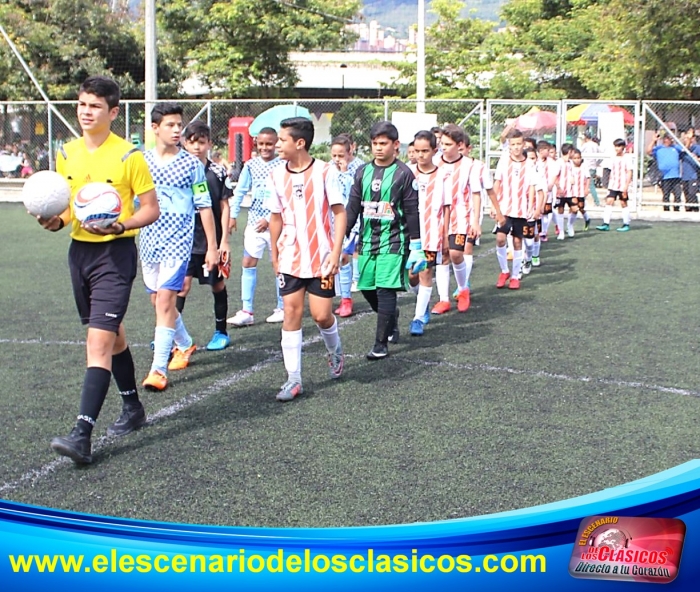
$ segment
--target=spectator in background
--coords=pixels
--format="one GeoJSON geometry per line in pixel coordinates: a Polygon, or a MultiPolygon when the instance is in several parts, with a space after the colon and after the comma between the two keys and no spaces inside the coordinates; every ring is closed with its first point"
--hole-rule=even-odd
{"type": "Polygon", "coordinates": [[[600,147],[593,137],[591,133],[588,132],[584,134],[584,140],[580,149],[583,159],[583,168],[588,171],[590,178],[589,182],[590,186],[590,193],[593,198],[595,204],[599,206],[599,199],[596,188],[597,169],[600,163],[600,159],[596,157],[600,152],[600,147]]]}
{"type": "Polygon", "coordinates": [[[681,151],[680,155],[681,165],[681,180],[682,188],[685,200],[685,208],[687,212],[699,212],[697,195],[698,191],[698,177],[700,170],[700,146],[696,143],[695,129],[691,128],[681,135],[681,139],[686,150],[681,151]]]}
{"type": "MultiPolygon", "coordinates": [[[[647,154],[655,159],[659,170],[662,176],[660,183],[664,205],[664,211],[669,211],[670,194],[673,193],[675,203],[680,205],[681,199],[681,187],[680,158],[679,149],[673,145],[673,139],[663,131],[663,135],[658,132],[647,148],[647,154]],[[657,144],[661,137],[662,145],[657,144]]],[[[680,206],[676,205],[673,211],[680,212],[680,206]]]]}

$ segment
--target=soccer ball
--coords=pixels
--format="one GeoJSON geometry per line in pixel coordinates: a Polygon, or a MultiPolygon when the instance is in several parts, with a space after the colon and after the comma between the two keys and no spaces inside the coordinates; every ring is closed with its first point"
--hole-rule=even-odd
{"type": "Polygon", "coordinates": [[[27,210],[33,215],[46,220],[61,214],[69,205],[71,190],[67,181],[57,172],[46,170],[35,173],[25,181],[22,191],[22,199],[27,210]]]}
{"type": "Polygon", "coordinates": [[[113,186],[106,183],[95,182],[87,184],[80,189],[76,195],[73,203],[74,215],[81,223],[106,229],[117,221],[121,213],[122,207],[121,198],[118,192],[113,186]]]}

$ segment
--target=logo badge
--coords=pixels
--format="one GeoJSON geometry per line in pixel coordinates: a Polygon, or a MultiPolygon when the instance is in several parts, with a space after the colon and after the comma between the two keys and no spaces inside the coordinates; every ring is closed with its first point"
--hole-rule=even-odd
{"type": "Polygon", "coordinates": [[[586,518],[581,522],[569,565],[569,572],[574,578],[611,580],[652,583],[668,583],[677,578],[686,529],[685,525],[680,519],[666,518],[646,518],[615,516],[594,516],[586,518]]]}
{"type": "Polygon", "coordinates": [[[371,191],[376,192],[380,191],[382,182],[381,179],[373,179],[371,186],[371,191]]]}

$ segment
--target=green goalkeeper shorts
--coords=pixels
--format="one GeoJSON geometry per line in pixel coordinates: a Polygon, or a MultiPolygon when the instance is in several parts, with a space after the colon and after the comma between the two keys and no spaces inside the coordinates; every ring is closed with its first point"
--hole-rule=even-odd
{"type": "Polygon", "coordinates": [[[358,256],[359,278],[357,286],[359,290],[372,290],[380,288],[392,289],[406,291],[408,282],[408,274],[405,268],[407,257],[401,254],[361,255],[358,256]]]}

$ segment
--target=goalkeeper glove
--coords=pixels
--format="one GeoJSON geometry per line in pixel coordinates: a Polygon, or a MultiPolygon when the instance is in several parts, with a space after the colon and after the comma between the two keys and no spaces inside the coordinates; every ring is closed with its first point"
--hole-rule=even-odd
{"type": "Polygon", "coordinates": [[[409,244],[410,253],[405,267],[413,274],[417,274],[423,271],[427,268],[427,260],[424,252],[422,249],[422,244],[421,240],[411,240],[409,244]]]}

